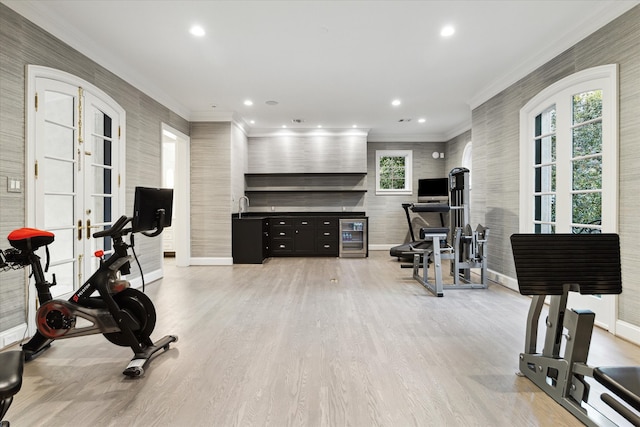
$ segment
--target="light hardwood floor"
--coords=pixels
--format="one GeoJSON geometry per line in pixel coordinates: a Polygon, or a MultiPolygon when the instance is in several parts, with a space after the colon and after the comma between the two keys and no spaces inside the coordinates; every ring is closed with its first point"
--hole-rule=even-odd
{"type": "MultiPolygon", "coordinates": [[[[525,323],[529,299],[493,283],[487,290],[447,290],[443,298],[434,297],[411,278],[411,271],[403,268],[385,252],[372,252],[368,259],[304,258],[273,258],[263,265],[176,268],[167,262],[164,279],[147,286],[147,292],[154,301],[159,319],[153,335],[156,339],[167,333],[179,335],[179,341],[152,361],[143,378],[129,379],[120,374],[131,356],[130,349],[115,346],[99,336],[56,341],[48,352],[25,366],[24,384],[6,418],[15,426],[481,426],[579,426],[579,422],[526,379],[517,376],[519,351],[523,350],[525,323]]],[[[640,348],[596,329],[593,340],[590,364],[640,364],[640,348]]]]}

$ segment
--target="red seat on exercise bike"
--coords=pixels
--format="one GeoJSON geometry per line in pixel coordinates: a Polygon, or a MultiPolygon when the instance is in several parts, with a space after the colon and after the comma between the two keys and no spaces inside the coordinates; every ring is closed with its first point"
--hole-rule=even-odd
{"type": "Polygon", "coordinates": [[[27,250],[34,251],[43,246],[46,246],[54,241],[55,235],[48,231],[31,228],[22,228],[12,231],[7,237],[12,247],[22,251],[27,250]]]}

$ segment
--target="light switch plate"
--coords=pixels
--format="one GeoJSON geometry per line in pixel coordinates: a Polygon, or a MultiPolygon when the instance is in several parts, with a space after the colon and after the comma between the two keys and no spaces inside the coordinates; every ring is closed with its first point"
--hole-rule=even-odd
{"type": "Polygon", "coordinates": [[[21,193],[23,187],[21,178],[9,177],[7,179],[7,191],[10,192],[17,193],[21,193]]]}

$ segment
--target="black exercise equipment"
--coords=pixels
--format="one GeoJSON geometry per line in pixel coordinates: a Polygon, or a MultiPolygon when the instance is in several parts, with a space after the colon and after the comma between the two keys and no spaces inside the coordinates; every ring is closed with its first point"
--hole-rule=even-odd
{"type": "Polygon", "coordinates": [[[511,241],[520,294],[533,296],[527,319],[525,350],[520,355],[520,372],[585,424],[589,426],[616,425],[588,403],[590,386],[585,377],[593,378],[616,396],[606,393],[601,393],[601,400],[634,425],[640,427],[640,367],[616,367],[592,368],[586,364],[591,340],[595,314],[588,310],[566,309],[569,292],[578,292],[585,295],[621,294],[622,286],[619,236],[615,234],[513,234],[511,241]],[[537,335],[540,315],[547,295],[550,301],[548,317],[545,323],[546,333],[542,354],[537,352],[537,335]],[[564,337],[564,353],[560,355],[564,337]]]}
{"type": "Polygon", "coordinates": [[[417,249],[420,250],[429,249],[431,246],[431,242],[423,239],[416,239],[409,211],[410,210],[415,213],[435,212],[440,214],[441,225],[443,228],[445,224],[443,214],[450,211],[450,207],[448,204],[440,203],[403,203],[402,207],[405,213],[408,225],[410,237],[411,240],[407,243],[390,248],[390,255],[397,258],[410,260],[413,259],[413,251],[417,249]]]}
{"type": "Polygon", "coordinates": [[[141,291],[129,287],[129,282],[119,276],[130,274],[130,262],[132,258],[127,251],[134,248],[134,233],[139,232],[148,236],[157,236],[170,221],[164,213],[170,211],[171,200],[166,189],[149,189],[137,187],[135,206],[153,206],[152,210],[146,209],[136,210],[134,217],[122,216],[108,228],[93,234],[95,238],[112,237],[112,254],[104,260],[100,254],[100,267],[68,300],[53,299],[49,288],[56,283],[55,276],[50,284],[45,278],[40,258],[36,253],[37,249],[53,242],[55,237],[51,232],[29,228],[18,229],[9,234],[9,240],[13,248],[4,251],[5,264],[10,268],[31,267],[40,305],[36,315],[37,333],[22,347],[26,361],[32,360],[50,347],[53,340],[100,333],[111,342],[117,345],[130,347],[135,354],[122,374],[132,377],[141,376],[147,363],[156,352],[168,349],[171,342],[178,341],[176,336],[168,335],[154,343],[150,337],[156,323],[156,312],[151,300],[141,291]],[[143,210],[149,218],[136,218],[143,210]],[[123,238],[129,234],[130,243],[126,243],[123,238]],[[125,227],[132,222],[137,229],[125,227]],[[77,322],[78,318],[86,321],[77,322]]]}

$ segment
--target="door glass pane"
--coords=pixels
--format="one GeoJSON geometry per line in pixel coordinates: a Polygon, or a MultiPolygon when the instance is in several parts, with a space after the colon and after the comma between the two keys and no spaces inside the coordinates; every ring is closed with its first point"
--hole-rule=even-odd
{"type": "Polygon", "coordinates": [[[60,227],[68,227],[73,226],[74,210],[73,201],[74,203],[74,195],[45,195],[44,213],[44,228],[48,229],[60,227]]]}
{"type": "Polygon", "coordinates": [[[64,125],[68,127],[74,127],[75,107],[75,96],[52,91],[45,91],[45,104],[44,108],[45,114],[45,121],[51,122],[64,125]]]}
{"type": "Polygon", "coordinates": [[[575,224],[591,224],[600,223],[602,216],[601,192],[594,192],[592,193],[576,193],[572,195],[572,222],[575,224]]]}
{"type": "Polygon", "coordinates": [[[550,135],[545,137],[541,138],[535,140],[536,147],[535,164],[550,163],[556,161],[556,135],[550,135]]]}
{"type": "Polygon", "coordinates": [[[535,211],[534,218],[536,221],[555,222],[556,220],[556,212],[555,195],[539,195],[534,197],[535,207],[535,211]]]}
{"type": "Polygon", "coordinates": [[[93,165],[94,189],[94,194],[112,194],[112,173],[111,169],[106,169],[97,165],[93,165]]]}
{"type": "Polygon", "coordinates": [[[92,196],[91,201],[92,205],[91,208],[93,220],[93,224],[99,224],[112,221],[112,215],[111,208],[112,204],[111,197],[92,196]]]}
{"type": "Polygon", "coordinates": [[[599,156],[590,158],[572,161],[573,171],[572,177],[573,183],[573,190],[598,190],[602,188],[602,158],[599,156]]]}
{"type": "Polygon", "coordinates": [[[56,276],[57,285],[51,288],[52,296],[55,298],[64,294],[73,292],[73,283],[76,273],[76,265],[75,260],[58,265],[54,265],[50,266],[49,271],[50,274],[55,274],[56,276]]]}
{"type": "Polygon", "coordinates": [[[76,237],[76,230],[72,229],[61,229],[55,231],[55,240],[50,246],[50,252],[51,262],[55,264],[65,260],[69,260],[74,258],[74,245],[76,237]]]}
{"type": "Polygon", "coordinates": [[[601,120],[577,127],[573,129],[573,157],[576,157],[595,154],[602,152],[602,125],[601,120]]]}
{"type": "Polygon", "coordinates": [[[602,117],[602,90],[595,90],[593,91],[589,91],[577,94],[573,96],[573,123],[575,124],[596,119],[602,117]]]}
{"type": "Polygon", "coordinates": [[[45,156],[66,159],[73,159],[75,155],[75,132],[73,128],[64,127],[53,123],[44,123],[44,152],[45,156]]]}
{"type": "Polygon", "coordinates": [[[66,193],[74,193],[75,164],[70,162],[51,159],[45,159],[44,166],[45,170],[43,171],[46,177],[44,184],[45,192],[66,193]]]}
{"type": "Polygon", "coordinates": [[[547,165],[549,166],[537,167],[535,169],[535,193],[546,192],[555,192],[556,186],[556,169],[555,165],[547,165]]]}

